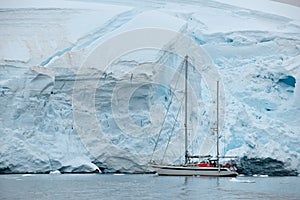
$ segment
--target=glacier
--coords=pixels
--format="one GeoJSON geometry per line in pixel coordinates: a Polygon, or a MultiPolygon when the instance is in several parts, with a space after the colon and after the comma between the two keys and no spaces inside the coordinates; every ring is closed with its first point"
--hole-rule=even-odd
{"type": "MultiPolygon", "coordinates": [[[[151,157],[160,160],[169,137],[174,139],[165,155],[164,161],[170,163],[180,162],[183,153],[182,112],[177,112],[181,108],[183,88],[180,84],[177,91],[172,91],[182,58],[169,51],[172,37],[160,43],[157,48],[143,48],[128,52],[113,60],[106,68],[100,69],[97,55],[91,59],[98,47],[129,31],[150,28],[173,31],[186,36],[207,53],[217,69],[223,83],[225,108],[220,140],[222,155],[231,155],[246,156],[250,158],[274,159],[285,164],[284,168],[300,171],[300,16],[300,7],[267,0],[258,1],[210,0],[184,2],[179,0],[162,2],[154,0],[146,1],[138,4],[132,0],[120,1],[61,1],[41,2],[33,0],[19,1],[13,0],[0,3],[1,16],[0,29],[0,173],[47,173],[58,170],[63,173],[82,172],[108,172],[141,173],[150,171],[147,164],[151,157]],[[157,136],[160,131],[161,135],[156,152],[152,155],[157,136]],[[89,70],[81,72],[84,65],[90,65],[89,70]],[[174,125],[174,135],[167,135],[174,125]],[[167,118],[162,130],[161,125],[166,114],[167,118]],[[167,114],[168,106],[172,100],[172,105],[167,114]],[[155,80],[161,81],[154,85],[155,80]]],[[[205,153],[213,154],[215,145],[206,135],[215,136],[210,129],[214,124],[210,121],[215,115],[211,112],[214,101],[210,95],[208,86],[202,75],[192,67],[193,72],[189,79],[193,102],[189,107],[191,129],[189,133],[191,144],[189,148],[192,153],[205,153]]],[[[112,47],[117,48],[134,43],[135,38],[123,41],[112,47]]],[[[149,33],[141,36],[152,42],[153,35],[149,33]]],[[[109,46],[104,50],[112,54],[116,50],[109,46]]]]}

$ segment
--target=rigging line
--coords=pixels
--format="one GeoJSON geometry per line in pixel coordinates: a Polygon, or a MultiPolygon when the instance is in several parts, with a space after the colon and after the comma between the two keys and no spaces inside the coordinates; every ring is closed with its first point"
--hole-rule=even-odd
{"type": "Polygon", "coordinates": [[[176,116],[175,121],[173,125],[172,129],[170,133],[171,133],[168,139],[168,141],[164,152],[163,157],[161,161],[161,163],[163,163],[165,156],[167,150],[172,137],[174,132],[175,126],[177,122],[178,117],[182,106],[183,98],[182,98],[180,107],[179,108],[176,116]]]}
{"type": "MultiPolygon", "coordinates": [[[[154,160],[153,159],[154,153],[157,147],[159,139],[163,129],[163,127],[165,123],[167,117],[167,113],[169,112],[170,107],[173,100],[174,94],[174,92],[173,92],[171,97],[170,102],[168,105],[166,114],[162,123],[158,136],[156,141],[155,144],[151,157],[150,162],[154,160]]],[[[177,85],[179,80],[180,75],[179,77],[179,73],[180,74],[179,72],[176,83],[175,84],[175,90],[177,89],[177,85]]],[[[181,72],[183,68],[184,61],[182,61],[180,71],[181,72]]]]}
{"type": "Polygon", "coordinates": [[[223,156],[225,156],[225,150],[226,146],[225,148],[226,141],[225,134],[223,134],[223,156]]]}

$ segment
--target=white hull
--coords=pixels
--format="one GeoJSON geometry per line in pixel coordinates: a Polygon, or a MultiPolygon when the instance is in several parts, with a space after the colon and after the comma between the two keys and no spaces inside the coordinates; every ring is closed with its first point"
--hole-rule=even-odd
{"type": "Polygon", "coordinates": [[[231,170],[227,168],[222,168],[218,169],[217,167],[208,167],[188,166],[177,166],[159,165],[152,165],[153,169],[154,168],[158,175],[163,176],[202,176],[221,177],[235,177],[238,175],[237,172],[231,170]]]}

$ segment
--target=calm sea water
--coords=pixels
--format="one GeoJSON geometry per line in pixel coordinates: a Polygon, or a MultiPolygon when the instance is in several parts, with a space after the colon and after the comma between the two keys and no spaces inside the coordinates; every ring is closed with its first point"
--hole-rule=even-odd
{"type": "Polygon", "coordinates": [[[51,175],[46,174],[28,175],[17,174],[19,175],[0,175],[0,199],[90,199],[105,199],[109,200],[122,199],[218,199],[279,199],[300,199],[300,177],[237,177],[236,179],[228,178],[180,177],[160,177],[156,175],[112,175],[90,174],[73,174],[51,175]]]}

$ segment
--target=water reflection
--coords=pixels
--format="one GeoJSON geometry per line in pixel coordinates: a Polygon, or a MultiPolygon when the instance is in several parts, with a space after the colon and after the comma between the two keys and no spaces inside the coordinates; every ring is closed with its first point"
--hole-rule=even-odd
{"type": "Polygon", "coordinates": [[[192,178],[190,177],[183,177],[183,184],[181,185],[180,192],[179,196],[183,198],[181,199],[187,199],[185,198],[189,195],[188,186],[188,182],[189,178],[192,178]]]}
{"type": "Polygon", "coordinates": [[[0,199],[80,199],[105,199],[109,200],[120,199],[205,199],[263,199],[263,197],[270,197],[270,199],[299,199],[300,193],[298,189],[300,184],[300,178],[296,177],[280,177],[256,178],[254,183],[231,182],[231,178],[192,177],[162,177],[150,175],[125,175],[121,176],[107,175],[84,175],[86,174],[75,175],[69,174],[56,176],[48,175],[22,176],[23,175],[0,175],[0,199]]]}

